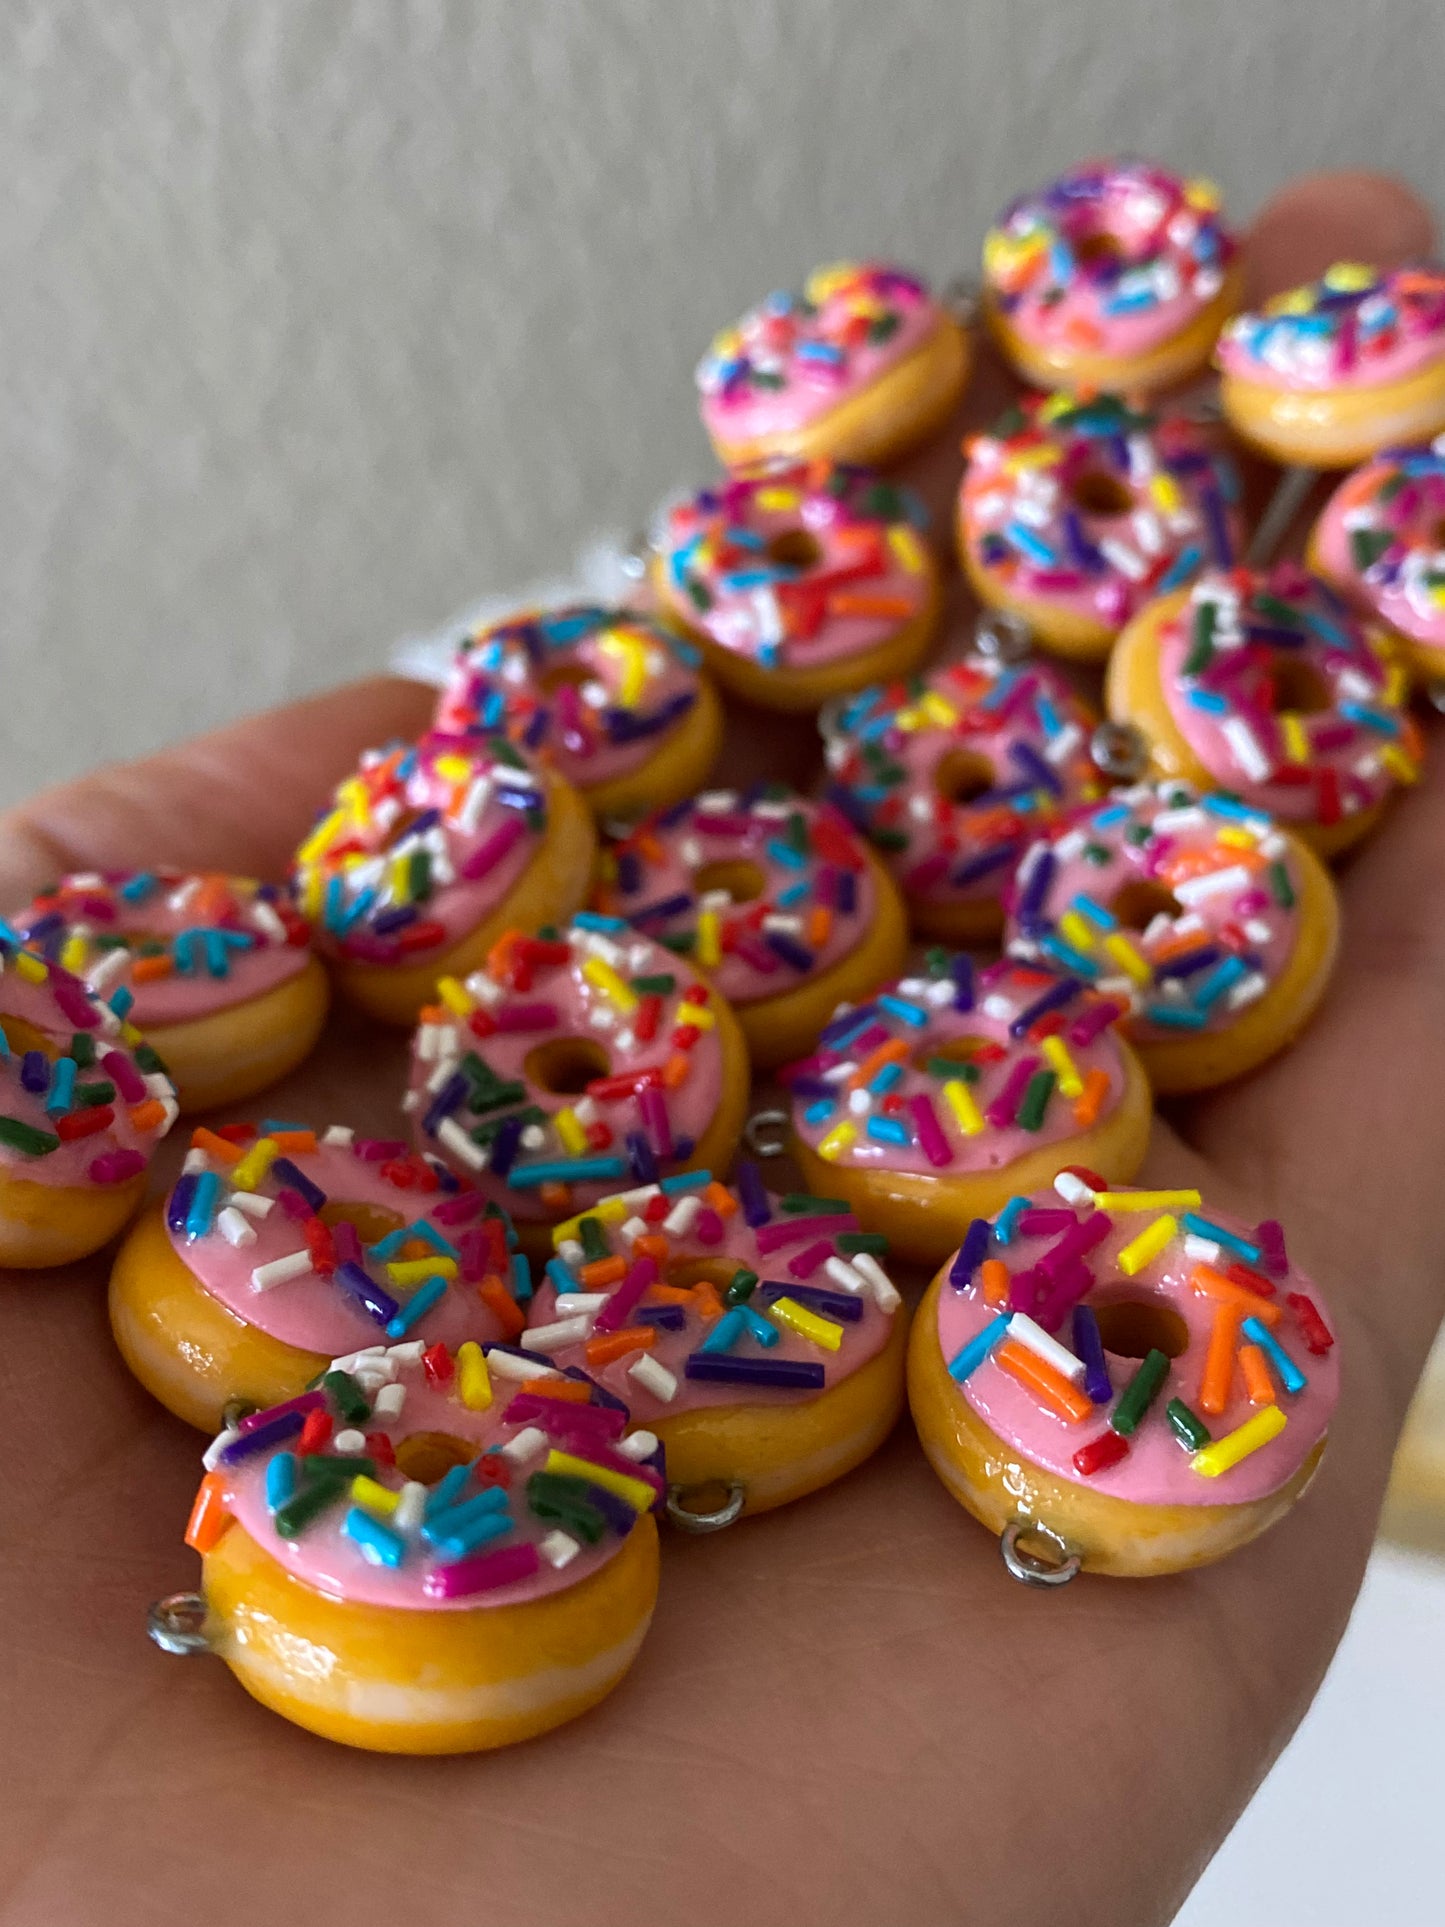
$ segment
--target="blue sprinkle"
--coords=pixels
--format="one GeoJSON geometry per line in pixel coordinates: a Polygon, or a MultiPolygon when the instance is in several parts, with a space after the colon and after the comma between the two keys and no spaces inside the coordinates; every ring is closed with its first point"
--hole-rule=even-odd
{"type": "Polygon", "coordinates": [[[369,1564],[395,1568],[401,1564],[406,1552],[406,1542],[400,1535],[356,1505],[348,1510],[342,1523],[341,1532],[354,1543],[369,1564]]]}
{"type": "Polygon", "coordinates": [[[967,1343],[959,1351],[948,1364],[949,1374],[956,1383],[962,1383],[985,1362],[992,1350],[1006,1335],[1011,1313],[1005,1311],[1000,1313],[967,1343]]]}
{"type": "Polygon", "coordinates": [[[1257,1318],[1251,1316],[1244,1319],[1240,1328],[1243,1335],[1263,1351],[1273,1366],[1287,1394],[1296,1395],[1307,1387],[1307,1379],[1271,1333],[1257,1318]]]}

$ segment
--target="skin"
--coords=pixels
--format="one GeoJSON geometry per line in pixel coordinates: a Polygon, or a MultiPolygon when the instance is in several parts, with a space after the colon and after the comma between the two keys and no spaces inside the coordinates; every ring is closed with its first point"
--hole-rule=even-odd
{"type": "MultiPolygon", "coordinates": [[[[1199,1183],[1220,1206],[1286,1221],[1295,1253],[1328,1294],[1347,1362],[1344,1395],[1321,1474],[1304,1503],[1260,1542],[1208,1571],[1145,1582],[1082,1580],[1060,1596],[1027,1592],[1004,1578],[993,1543],[931,1476],[906,1425],[871,1463],[827,1492],[710,1540],[669,1539],[657,1622],[635,1673],[596,1713],[546,1740],[496,1756],[416,1762],[348,1753],[309,1738],[248,1701],[220,1665],[165,1659],[143,1637],[145,1602],[196,1577],[179,1537],[197,1473],[195,1439],[128,1380],[106,1334],[102,1263],[4,1282],[3,1425],[11,1472],[0,1485],[1,1925],[155,1927],[202,1918],[437,1927],[477,1908],[519,1927],[651,1927],[651,1923],[1036,1923],[1066,1913],[1080,1927],[1166,1922],[1294,1728],[1332,1655],[1360,1581],[1404,1408],[1442,1309],[1445,1101],[1431,1040],[1445,1028],[1445,758],[1437,741],[1429,775],[1343,875],[1344,941],[1338,977],[1302,1043],[1242,1086],[1170,1110],[1142,1181],[1199,1183]]],[[[377,679],[44,795],[0,824],[2,898],[19,902],[58,868],[157,861],[276,874],[310,813],[363,745],[425,721],[429,692],[377,679]]],[[[1431,247],[1426,212],[1398,185],[1359,177],[1301,183],[1263,212],[1250,265],[1257,289],[1284,285],[1344,254],[1393,259],[1431,247]]],[[[384,1122],[402,1074],[399,1040],[373,1050],[357,1019],[342,1014],[313,1062],[267,1104],[371,1128],[384,1122]]],[[[750,716],[732,749],[730,778],[800,746],[801,724],[750,716]]],[[[945,527],[958,458],[943,452],[920,465],[945,527]]],[[[984,364],[967,421],[982,424],[1003,399],[1003,376],[984,364]]]]}

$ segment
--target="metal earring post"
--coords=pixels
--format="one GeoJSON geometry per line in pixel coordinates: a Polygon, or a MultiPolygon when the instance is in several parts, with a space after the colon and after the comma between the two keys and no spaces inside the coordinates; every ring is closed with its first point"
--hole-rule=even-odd
{"type": "Polygon", "coordinates": [[[1320,472],[1310,467],[1293,465],[1284,469],[1250,543],[1247,555],[1248,566],[1260,569],[1269,563],[1305,502],[1320,472]]]}

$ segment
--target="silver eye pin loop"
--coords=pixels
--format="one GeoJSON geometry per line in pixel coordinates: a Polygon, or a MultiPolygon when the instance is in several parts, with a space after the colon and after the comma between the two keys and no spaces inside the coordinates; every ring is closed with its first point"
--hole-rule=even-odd
{"type": "Polygon", "coordinates": [[[1030,627],[1021,617],[1005,610],[987,610],[980,614],[975,625],[973,647],[977,653],[1001,665],[1015,665],[1027,659],[1033,650],[1033,636],[1030,627]]]}
{"type": "Polygon", "coordinates": [[[148,1608],[146,1627],[148,1636],[162,1651],[175,1656],[188,1657],[213,1653],[215,1649],[207,1624],[208,1608],[203,1595],[193,1592],[176,1592],[157,1601],[148,1608]]]}
{"type": "Polygon", "coordinates": [[[1000,1551],[1003,1562],[1010,1575],[1022,1584],[1038,1587],[1059,1587],[1072,1581],[1083,1567],[1080,1554],[1070,1551],[1062,1537],[1039,1523],[1016,1518],[1007,1525],[1000,1539],[1000,1551]],[[1057,1550],[1057,1558],[1049,1558],[1026,1547],[1022,1542],[1026,1534],[1031,1539],[1041,1539],[1057,1550]]]}
{"type": "Polygon", "coordinates": [[[690,1491],[700,1489],[669,1485],[666,1500],[666,1515],[673,1526],[689,1534],[700,1536],[720,1531],[734,1524],[743,1512],[746,1497],[745,1488],[734,1481],[726,1486],[726,1496],[721,1504],[709,1510],[694,1509],[687,1502],[690,1491]]]}
{"type": "Polygon", "coordinates": [[[756,1112],[749,1117],[743,1128],[743,1137],[748,1149],[755,1157],[765,1160],[781,1156],[786,1148],[780,1133],[789,1123],[788,1113],[780,1109],[769,1109],[756,1112]]]}
{"type": "Polygon", "coordinates": [[[1141,731],[1133,724],[1107,721],[1097,725],[1090,742],[1090,756],[1096,767],[1111,780],[1122,782],[1135,782],[1144,775],[1149,763],[1149,746],[1141,731]]]}

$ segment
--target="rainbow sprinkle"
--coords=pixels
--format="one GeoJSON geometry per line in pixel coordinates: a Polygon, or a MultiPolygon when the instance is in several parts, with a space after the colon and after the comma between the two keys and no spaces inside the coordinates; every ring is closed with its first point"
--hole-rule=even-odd
{"type": "Polygon", "coordinates": [[[1223,329],[1217,352],[1218,364],[1226,373],[1248,379],[1284,378],[1293,387],[1320,388],[1385,381],[1407,359],[1411,368],[1445,353],[1445,269],[1416,264],[1384,272],[1356,262],[1335,263],[1320,279],[1277,296],[1260,311],[1237,314],[1223,329]]]}

